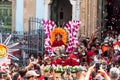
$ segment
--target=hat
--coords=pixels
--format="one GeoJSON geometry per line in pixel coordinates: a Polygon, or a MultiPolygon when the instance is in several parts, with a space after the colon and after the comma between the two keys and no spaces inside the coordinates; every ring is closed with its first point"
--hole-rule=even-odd
{"type": "Polygon", "coordinates": [[[27,71],[26,76],[26,78],[33,76],[39,76],[39,74],[38,74],[33,70],[29,70],[31,71],[27,71]]]}

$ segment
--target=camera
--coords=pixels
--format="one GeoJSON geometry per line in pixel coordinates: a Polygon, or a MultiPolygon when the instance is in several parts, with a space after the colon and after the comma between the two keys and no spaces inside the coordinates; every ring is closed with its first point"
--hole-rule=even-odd
{"type": "Polygon", "coordinates": [[[95,66],[95,70],[97,73],[100,68],[101,63],[96,63],[95,66]]]}
{"type": "Polygon", "coordinates": [[[66,71],[67,75],[70,75],[70,69],[67,69],[66,71]]]}
{"type": "Polygon", "coordinates": [[[108,63],[104,62],[102,64],[102,69],[107,69],[107,64],[108,63]]]}

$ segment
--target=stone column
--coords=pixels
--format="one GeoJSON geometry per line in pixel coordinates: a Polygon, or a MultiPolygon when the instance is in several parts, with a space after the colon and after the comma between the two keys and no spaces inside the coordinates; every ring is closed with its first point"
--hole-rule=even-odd
{"type": "Polygon", "coordinates": [[[79,35],[85,35],[86,34],[86,30],[85,32],[86,29],[85,30],[86,26],[87,21],[86,16],[87,15],[86,12],[87,11],[86,8],[87,10],[86,6],[87,8],[86,1],[87,0],[83,0],[82,2],[81,0],[79,7],[80,5],[79,10],[80,8],[79,12],[79,16],[81,23],[80,27],[79,28],[79,32],[80,30],[79,35]]]}
{"type": "Polygon", "coordinates": [[[79,8],[81,8],[81,4],[82,0],[77,0],[76,5],[76,19],[79,19],[80,17],[80,13],[81,9],[79,8]]]}
{"type": "Polygon", "coordinates": [[[12,32],[15,31],[15,17],[16,5],[16,0],[12,0],[12,32]]]}
{"type": "Polygon", "coordinates": [[[47,20],[50,19],[51,11],[51,6],[52,0],[45,0],[45,18],[43,19],[47,20]]]}
{"type": "MultiPolygon", "coordinates": [[[[28,21],[30,20],[28,19],[32,17],[33,18],[37,17],[36,16],[36,0],[24,0],[24,15],[23,13],[24,17],[23,15],[24,19],[24,32],[28,31],[29,27],[28,21]]],[[[34,27],[35,25],[33,22],[31,29],[32,30],[36,28],[34,27]]]]}
{"type": "Polygon", "coordinates": [[[72,20],[76,19],[76,10],[77,0],[70,0],[70,2],[72,6],[72,20]]]}

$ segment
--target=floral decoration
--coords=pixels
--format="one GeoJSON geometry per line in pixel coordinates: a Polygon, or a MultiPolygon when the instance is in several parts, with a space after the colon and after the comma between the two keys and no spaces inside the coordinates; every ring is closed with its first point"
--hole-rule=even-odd
{"type": "Polygon", "coordinates": [[[73,20],[68,22],[64,27],[65,28],[60,28],[58,27],[57,29],[55,23],[53,21],[49,20],[43,20],[42,23],[44,26],[44,31],[46,35],[45,42],[44,47],[45,45],[45,48],[48,52],[53,53],[54,52],[51,45],[52,45],[52,44],[55,39],[55,35],[59,33],[60,34],[62,35],[62,40],[67,47],[66,48],[66,52],[72,53],[77,46],[78,44],[78,35],[77,37],[78,33],[78,29],[81,23],[79,20],[73,20]]]}
{"type": "Polygon", "coordinates": [[[78,30],[81,23],[79,20],[72,20],[74,21],[70,21],[66,24],[65,28],[69,34],[69,36],[68,45],[66,46],[68,46],[66,50],[66,52],[72,53],[74,50],[78,45],[78,35],[77,37],[78,33],[78,30]]]}

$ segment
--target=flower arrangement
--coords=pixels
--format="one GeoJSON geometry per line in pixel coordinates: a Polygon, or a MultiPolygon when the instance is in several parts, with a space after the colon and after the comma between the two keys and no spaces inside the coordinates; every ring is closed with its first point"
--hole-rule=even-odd
{"type": "Polygon", "coordinates": [[[78,33],[78,30],[81,23],[79,20],[72,20],[74,21],[70,21],[66,24],[65,29],[68,31],[69,35],[68,46],[66,50],[66,52],[72,53],[74,50],[78,45],[78,35],[77,37],[78,33]]]}
{"type": "Polygon", "coordinates": [[[48,65],[44,67],[44,71],[45,73],[49,71],[50,67],[50,65],[48,65]]]}
{"type": "Polygon", "coordinates": [[[77,46],[78,44],[78,35],[77,37],[78,33],[78,29],[81,23],[79,20],[73,20],[68,22],[64,27],[64,29],[62,28],[56,28],[56,26],[54,22],[50,20],[43,20],[42,23],[44,26],[44,31],[46,35],[45,41],[45,45],[44,45],[46,50],[51,53],[53,53],[54,52],[51,45],[52,45],[52,44],[55,39],[55,35],[59,33],[60,34],[62,35],[62,40],[65,45],[67,45],[66,52],[72,53],[77,46]],[[70,34],[67,34],[68,33],[70,34]]]}
{"type": "Polygon", "coordinates": [[[50,20],[42,20],[42,22],[40,23],[42,23],[44,27],[44,31],[46,35],[45,42],[44,40],[45,44],[44,44],[46,51],[47,51],[51,53],[53,53],[53,52],[50,42],[50,34],[51,32],[56,26],[54,22],[50,20]]]}
{"type": "Polygon", "coordinates": [[[67,40],[67,31],[66,33],[65,29],[58,27],[59,28],[55,28],[55,29],[51,31],[51,45],[55,40],[57,38],[55,38],[57,34],[63,35],[62,36],[62,40],[66,46],[67,40]]]}
{"type": "Polygon", "coordinates": [[[58,66],[54,68],[55,73],[61,73],[63,71],[63,67],[60,65],[58,65],[58,66]]]}
{"type": "MultiPolygon", "coordinates": [[[[80,66],[72,66],[74,67],[70,66],[66,66],[56,65],[58,66],[54,66],[53,69],[55,73],[60,73],[67,70],[68,68],[71,72],[72,73],[76,73],[76,72],[79,67],[80,66]]],[[[44,67],[44,72],[46,72],[44,73],[49,72],[51,66],[50,65],[46,65],[48,66],[44,67]]]]}
{"type": "Polygon", "coordinates": [[[79,66],[75,66],[71,68],[71,73],[75,73],[77,71],[78,67],[79,66]]]}

